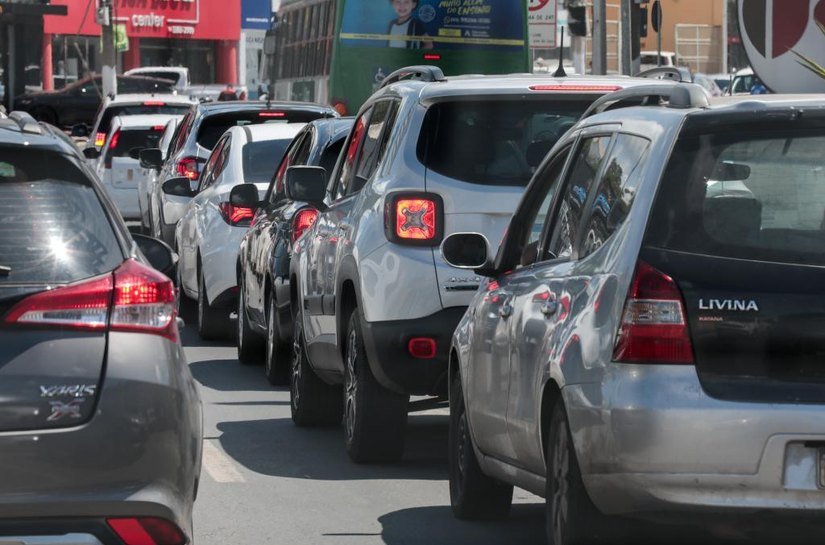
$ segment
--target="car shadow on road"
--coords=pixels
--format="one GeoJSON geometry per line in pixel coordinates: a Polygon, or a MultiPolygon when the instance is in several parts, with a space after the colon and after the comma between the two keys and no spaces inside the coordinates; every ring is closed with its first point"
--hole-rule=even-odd
{"type": "Polygon", "coordinates": [[[268,383],[264,375],[263,367],[259,365],[240,365],[236,359],[218,359],[214,360],[195,361],[189,364],[190,371],[196,380],[204,387],[223,392],[253,391],[258,392],[288,391],[286,387],[274,388],[268,383]],[[231,372],[226,371],[231,367],[231,372]]]}
{"type": "Polygon", "coordinates": [[[403,459],[398,463],[375,465],[358,465],[351,462],[346,454],[342,428],[299,428],[289,419],[273,419],[249,421],[222,422],[217,425],[223,450],[237,462],[252,471],[269,476],[323,480],[370,480],[391,479],[414,480],[445,480],[447,476],[447,417],[434,415],[411,415],[408,427],[406,449],[403,459]]]}

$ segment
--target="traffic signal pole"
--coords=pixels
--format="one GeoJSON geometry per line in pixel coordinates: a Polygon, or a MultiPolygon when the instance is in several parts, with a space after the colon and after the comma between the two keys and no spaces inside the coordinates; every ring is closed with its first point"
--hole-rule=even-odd
{"type": "Polygon", "coordinates": [[[102,0],[98,12],[98,21],[101,25],[102,55],[102,84],[104,96],[114,96],[117,94],[116,61],[115,41],[114,36],[113,4],[114,0],[102,0]]]}
{"type": "Polygon", "coordinates": [[[592,73],[595,75],[606,75],[607,71],[607,47],[606,6],[606,0],[593,0],[593,19],[592,42],[592,73]]]}
{"type": "Polygon", "coordinates": [[[631,4],[633,0],[621,0],[620,25],[620,70],[623,75],[632,75],[632,37],[631,12],[631,4]]]}

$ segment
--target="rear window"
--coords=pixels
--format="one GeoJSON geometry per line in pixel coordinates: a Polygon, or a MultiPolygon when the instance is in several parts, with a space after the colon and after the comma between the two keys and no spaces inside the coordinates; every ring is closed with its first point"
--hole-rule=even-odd
{"type": "Polygon", "coordinates": [[[128,157],[131,149],[136,148],[157,148],[165,126],[158,126],[148,129],[124,129],[120,130],[113,136],[108,145],[106,152],[106,161],[111,163],[111,159],[115,157],[128,157]]]}
{"type": "Polygon", "coordinates": [[[79,169],[70,161],[63,157],[41,151],[16,148],[0,148],[0,268],[0,286],[23,283],[45,284],[70,282],[98,275],[115,269],[124,259],[111,224],[93,188],[79,169]]]}
{"type": "Polygon", "coordinates": [[[242,158],[244,177],[245,183],[268,183],[271,179],[276,168],[280,163],[291,139],[283,139],[279,140],[275,140],[247,143],[242,150],[242,158]]]}
{"type": "Polygon", "coordinates": [[[222,135],[231,127],[265,123],[307,123],[324,116],[316,112],[304,111],[267,111],[255,110],[253,111],[235,111],[211,115],[203,119],[198,130],[197,137],[198,144],[207,149],[212,150],[222,135]]]}
{"type": "Polygon", "coordinates": [[[538,165],[563,134],[575,124],[593,100],[525,100],[519,99],[448,102],[433,105],[427,113],[423,131],[418,143],[418,157],[426,167],[440,174],[465,182],[486,185],[526,186],[538,165]]]}
{"type": "Polygon", "coordinates": [[[138,74],[133,74],[144,77],[148,77],[162,79],[167,80],[175,84],[179,83],[181,74],[176,72],[162,71],[143,71],[138,74]]]}
{"type": "Polygon", "coordinates": [[[163,101],[158,101],[158,103],[152,104],[140,104],[112,106],[106,109],[102,116],[97,132],[107,133],[111,127],[111,121],[116,116],[151,115],[159,114],[162,115],[185,115],[190,109],[189,105],[159,103],[163,101]]]}
{"type": "Polygon", "coordinates": [[[673,153],[658,195],[646,238],[646,245],[685,252],[738,259],[798,264],[825,265],[825,179],[822,152],[825,147],[825,132],[755,132],[742,130],[735,134],[695,136],[681,139],[673,153]]]}

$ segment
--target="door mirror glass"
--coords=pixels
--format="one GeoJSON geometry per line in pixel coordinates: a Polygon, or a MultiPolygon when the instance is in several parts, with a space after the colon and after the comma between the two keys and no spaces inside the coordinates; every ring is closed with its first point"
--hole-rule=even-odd
{"type": "Polygon", "coordinates": [[[290,200],[304,202],[319,210],[323,211],[326,207],[323,202],[326,192],[325,186],[327,181],[325,169],[321,167],[307,166],[294,166],[288,168],[285,175],[286,179],[285,188],[286,195],[290,200]]]}
{"type": "Polygon", "coordinates": [[[488,241],[484,236],[476,233],[456,233],[447,237],[443,242],[441,246],[441,252],[444,259],[449,265],[461,269],[478,269],[488,267],[490,254],[488,241]]]}
{"type": "Polygon", "coordinates": [[[178,258],[177,254],[163,241],[143,235],[133,234],[133,239],[144,256],[152,267],[171,278],[174,278],[174,271],[178,258]]]}
{"type": "Polygon", "coordinates": [[[231,189],[229,203],[237,207],[252,208],[254,209],[260,207],[260,198],[258,189],[255,184],[248,183],[237,185],[231,189]]]}
{"type": "Polygon", "coordinates": [[[82,152],[85,158],[95,160],[93,159],[98,159],[100,157],[101,153],[97,148],[91,147],[93,148],[85,148],[82,152]]]}
{"type": "Polygon", "coordinates": [[[156,148],[147,148],[140,150],[138,159],[139,158],[141,167],[149,169],[153,168],[159,170],[162,166],[162,153],[160,149],[156,148]]]}
{"type": "Polygon", "coordinates": [[[177,177],[168,180],[162,184],[162,193],[173,196],[188,197],[193,197],[194,195],[189,178],[185,177],[177,177]]]}

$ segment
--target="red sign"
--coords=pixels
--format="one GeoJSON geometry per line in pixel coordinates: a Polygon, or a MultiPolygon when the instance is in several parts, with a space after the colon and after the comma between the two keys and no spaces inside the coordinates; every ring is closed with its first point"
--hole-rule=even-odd
{"type": "MultiPolygon", "coordinates": [[[[113,0],[114,7],[113,11],[114,23],[125,25],[128,37],[139,38],[170,38],[216,40],[239,40],[241,23],[240,0],[113,0]]],[[[46,16],[44,20],[44,31],[49,34],[79,34],[89,36],[99,36],[101,32],[100,25],[96,23],[96,10],[100,0],[52,0],[51,5],[66,5],[68,9],[68,17],[46,16]]]]}

